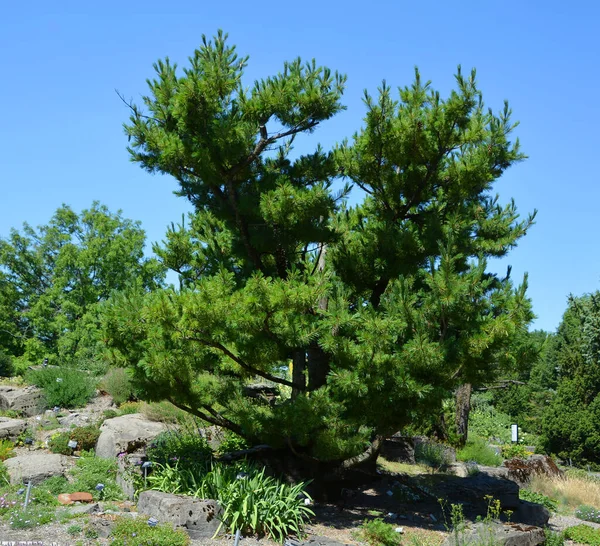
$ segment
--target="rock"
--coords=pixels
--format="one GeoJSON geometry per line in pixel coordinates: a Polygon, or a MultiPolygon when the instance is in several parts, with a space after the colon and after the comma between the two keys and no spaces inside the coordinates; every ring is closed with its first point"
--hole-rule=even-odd
{"type": "Polygon", "coordinates": [[[66,493],[62,493],[58,495],[57,499],[60,504],[65,505],[70,505],[75,503],[72,499],[71,501],[70,495],[66,493]]]}
{"type": "Polygon", "coordinates": [[[19,484],[31,480],[33,485],[39,484],[46,479],[55,476],[64,476],[69,466],[67,457],[58,454],[36,453],[31,453],[7,459],[4,463],[10,478],[10,484],[19,484]]]}
{"type": "Polygon", "coordinates": [[[88,514],[95,514],[101,511],[100,507],[98,503],[88,504],[74,505],[69,507],[68,512],[71,516],[74,516],[88,514]]]}
{"type": "Polygon", "coordinates": [[[158,491],[149,490],[140,493],[137,506],[139,512],[155,518],[160,522],[172,524],[176,526],[184,527],[193,532],[195,537],[210,538],[215,534],[220,524],[221,507],[216,500],[202,500],[186,496],[163,493],[158,491]]]}
{"type": "Polygon", "coordinates": [[[386,459],[391,461],[400,462],[411,464],[415,464],[414,442],[413,438],[394,435],[384,441],[381,452],[381,455],[386,459]]]}
{"type": "Polygon", "coordinates": [[[540,475],[552,477],[559,477],[563,474],[551,457],[544,455],[533,455],[526,459],[515,458],[504,461],[503,465],[508,471],[508,477],[513,480],[522,485],[527,484],[534,475],[540,475]]]}
{"type": "Polygon", "coordinates": [[[16,419],[4,417],[0,417],[0,439],[8,439],[14,441],[20,434],[26,430],[27,424],[25,420],[20,419],[16,419]]]}
{"type": "Polygon", "coordinates": [[[167,426],[163,423],[148,420],[142,414],[130,414],[108,419],[100,426],[101,434],[98,440],[96,448],[96,456],[104,458],[111,458],[116,456],[120,453],[134,453],[142,450],[148,443],[162,432],[167,431],[167,426]]]}
{"type": "Polygon", "coordinates": [[[303,542],[288,539],[284,544],[284,546],[347,546],[347,543],[342,543],[333,539],[327,537],[321,536],[314,536],[303,542]]]}
{"type": "Polygon", "coordinates": [[[419,452],[426,453],[428,449],[438,450],[441,451],[442,465],[446,466],[456,462],[456,450],[453,448],[436,442],[424,436],[417,436],[413,438],[414,443],[414,447],[417,459],[419,458],[419,452]]]}
{"type": "MultiPolygon", "coordinates": [[[[470,474],[475,472],[470,472],[470,467],[464,462],[457,462],[451,464],[447,467],[446,472],[453,475],[464,478],[468,477],[470,474]]],[[[477,468],[477,465],[474,467],[477,468]]]]}
{"type": "Polygon", "coordinates": [[[479,473],[462,478],[451,476],[444,476],[434,487],[434,498],[446,498],[449,504],[456,503],[467,504],[478,510],[480,514],[485,515],[487,508],[486,496],[490,496],[500,501],[502,510],[516,510],[520,507],[519,486],[513,481],[483,473],[479,473]]]}
{"type": "Polygon", "coordinates": [[[470,529],[458,533],[458,541],[455,533],[447,537],[442,546],[460,546],[484,544],[493,544],[496,546],[536,546],[545,542],[546,539],[544,529],[539,527],[522,525],[514,523],[510,524],[504,524],[496,522],[482,522],[474,524],[470,529]]]}
{"type": "Polygon", "coordinates": [[[21,413],[27,416],[32,416],[42,413],[44,406],[44,401],[41,389],[32,386],[26,387],[0,386],[0,410],[13,410],[21,413]]]}
{"type": "Polygon", "coordinates": [[[87,492],[75,492],[69,494],[69,497],[71,501],[76,502],[89,503],[93,502],[93,497],[91,493],[87,492]]]}
{"type": "Polygon", "coordinates": [[[135,490],[133,475],[143,476],[141,467],[142,459],[140,456],[128,455],[130,456],[119,457],[117,463],[117,469],[116,482],[128,499],[134,500],[135,490]]]}
{"type": "Polygon", "coordinates": [[[87,528],[90,530],[96,531],[98,538],[108,538],[112,531],[115,522],[97,517],[90,521],[87,528]]]}
{"type": "Polygon", "coordinates": [[[511,521],[524,524],[540,527],[547,525],[551,515],[549,510],[543,505],[527,501],[521,500],[520,504],[517,510],[515,510],[511,516],[511,521]]]}
{"type": "Polygon", "coordinates": [[[497,467],[487,466],[483,466],[477,465],[478,472],[486,475],[492,477],[507,479],[511,479],[507,468],[501,466],[497,467]]]}

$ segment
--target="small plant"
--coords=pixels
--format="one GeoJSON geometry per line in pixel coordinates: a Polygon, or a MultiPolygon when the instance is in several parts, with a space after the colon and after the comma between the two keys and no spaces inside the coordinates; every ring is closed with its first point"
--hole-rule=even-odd
{"type": "Polygon", "coordinates": [[[111,535],[113,538],[110,546],[188,546],[190,542],[188,535],[181,529],[174,530],[169,524],[159,524],[153,527],[149,526],[146,520],[142,519],[122,518],[118,518],[111,535]]]}
{"type": "Polygon", "coordinates": [[[54,513],[45,506],[41,506],[29,505],[25,511],[21,505],[16,505],[10,513],[9,524],[12,529],[31,529],[51,522],[54,518],[54,513]]]}
{"type": "Polygon", "coordinates": [[[190,415],[167,401],[144,403],[141,408],[141,412],[149,419],[155,421],[170,424],[183,424],[191,422],[190,415]]]}
{"type": "Polygon", "coordinates": [[[400,546],[401,542],[400,536],[395,530],[394,526],[386,523],[381,518],[377,518],[370,521],[365,520],[357,533],[357,537],[371,546],[400,546]]]}
{"type": "Polygon", "coordinates": [[[112,459],[104,459],[96,457],[93,453],[87,452],[83,452],[81,458],[77,461],[76,465],[71,471],[74,481],[70,486],[71,491],[91,492],[95,499],[102,497],[103,500],[121,500],[123,497],[123,492],[116,482],[117,462],[112,459]],[[97,489],[98,484],[104,484],[102,490],[97,489]]]}
{"type": "Polygon", "coordinates": [[[545,495],[541,493],[534,492],[527,489],[519,489],[519,498],[526,501],[535,503],[540,504],[544,506],[548,509],[552,511],[556,512],[558,508],[558,501],[545,495]]]}
{"type": "Polygon", "coordinates": [[[83,528],[79,525],[75,524],[71,525],[67,528],[67,533],[73,536],[77,535],[83,532],[83,528]]]}
{"type": "Polygon", "coordinates": [[[113,368],[109,370],[101,381],[101,388],[110,394],[115,404],[120,405],[134,398],[134,393],[132,380],[128,371],[122,368],[113,368]]]}
{"type": "Polygon", "coordinates": [[[518,458],[523,459],[527,458],[533,454],[532,452],[527,450],[525,445],[516,443],[518,444],[507,444],[502,447],[502,456],[507,459],[518,458]]]}
{"type": "Polygon", "coordinates": [[[575,512],[575,516],[580,519],[587,521],[596,523],[600,523],[600,510],[597,509],[591,506],[585,505],[581,505],[583,506],[578,507],[575,512]]]}
{"type": "Polygon", "coordinates": [[[557,533],[550,530],[546,528],[545,533],[546,540],[545,540],[544,546],[564,546],[564,535],[561,533],[557,533]]]}
{"type": "Polygon", "coordinates": [[[578,544],[587,544],[591,546],[600,546],[600,529],[596,529],[584,524],[568,528],[564,532],[564,537],[578,544]]]}
{"type": "Polygon", "coordinates": [[[10,440],[6,439],[2,439],[0,442],[0,461],[4,461],[9,458],[15,456],[14,449],[14,444],[10,440]]]}
{"type": "Polygon", "coordinates": [[[246,449],[250,447],[247,442],[244,438],[232,432],[232,431],[227,430],[223,433],[223,437],[219,445],[218,450],[220,454],[238,451],[246,449]]]}
{"type": "Polygon", "coordinates": [[[69,368],[50,367],[39,370],[34,370],[28,373],[26,377],[28,382],[41,388],[44,394],[46,404],[50,407],[58,406],[59,407],[70,408],[83,407],[95,395],[95,381],[86,373],[80,370],[69,368]]]}
{"type": "Polygon", "coordinates": [[[198,430],[190,429],[178,431],[166,431],[158,435],[150,445],[146,452],[148,459],[152,461],[163,465],[177,461],[181,469],[188,467],[196,467],[200,465],[208,466],[212,458],[212,451],[206,440],[200,434],[198,430]]]}
{"type": "Polygon", "coordinates": [[[418,443],[415,447],[415,458],[417,462],[424,464],[431,468],[432,470],[436,470],[448,464],[449,460],[446,446],[427,441],[418,443]]]}
{"type": "Polygon", "coordinates": [[[140,413],[143,406],[144,405],[140,402],[127,401],[120,405],[118,409],[118,415],[125,415],[129,414],[140,413]]]}
{"type": "Polygon", "coordinates": [[[69,484],[68,480],[62,476],[54,476],[47,479],[40,483],[37,487],[41,490],[46,491],[52,495],[56,496],[67,491],[69,484]]]}
{"type": "Polygon", "coordinates": [[[60,433],[51,437],[48,446],[53,453],[68,455],[72,454],[73,449],[68,446],[70,440],[76,441],[78,450],[88,451],[93,450],[100,435],[100,431],[98,427],[94,425],[89,425],[82,427],[77,427],[67,432],[60,433]]]}
{"type": "Polygon", "coordinates": [[[490,447],[481,439],[476,439],[476,440],[467,442],[467,443],[464,447],[457,451],[457,459],[466,462],[474,462],[481,465],[488,466],[499,466],[502,462],[502,458],[490,447]]]}

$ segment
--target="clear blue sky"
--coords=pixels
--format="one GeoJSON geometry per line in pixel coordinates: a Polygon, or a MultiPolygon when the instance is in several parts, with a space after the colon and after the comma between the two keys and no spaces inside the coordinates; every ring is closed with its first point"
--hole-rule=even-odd
{"type": "Polygon", "coordinates": [[[537,224],[499,269],[511,262],[515,279],[529,271],[531,296],[538,318],[533,327],[552,330],[559,324],[569,293],[580,294],[600,289],[600,264],[598,218],[600,195],[598,160],[600,156],[600,42],[599,34],[600,8],[598,2],[516,1],[409,2],[399,1],[345,2],[309,1],[299,2],[106,1],[102,3],[34,0],[18,6],[17,2],[4,3],[0,20],[0,50],[3,56],[0,83],[0,237],[26,221],[36,226],[47,222],[56,208],[65,202],[78,211],[98,200],[127,217],[141,221],[150,241],[161,240],[168,224],[190,208],[171,193],[177,186],[171,178],[149,175],[129,162],[122,127],[129,113],[115,93],[115,89],[136,100],[145,90],[145,79],[152,75],[151,63],[165,55],[183,65],[204,34],[211,35],[223,27],[241,53],[251,55],[246,82],[277,72],[284,61],[300,56],[349,74],[345,100],[348,110],[318,130],[314,138],[328,146],[355,132],[363,117],[362,89],[374,91],[384,77],[392,86],[409,84],[416,64],[443,94],[451,88],[455,66],[476,67],[486,103],[498,110],[507,97],[521,125],[517,132],[530,159],[510,170],[496,186],[503,202],[513,196],[522,214],[539,208],[537,224]]]}

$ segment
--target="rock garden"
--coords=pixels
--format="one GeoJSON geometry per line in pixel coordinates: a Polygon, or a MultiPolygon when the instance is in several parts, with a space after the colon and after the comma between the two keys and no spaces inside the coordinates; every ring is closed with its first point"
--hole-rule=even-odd
{"type": "MultiPolygon", "coordinates": [[[[330,487],[326,493],[314,483],[292,483],[262,464],[267,447],[249,448],[241,438],[213,427],[207,428],[170,404],[122,401],[118,406],[107,392],[96,391],[82,407],[46,406],[56,399],[40,379],[40,386],[0,385],[0,453],[1,465],[0,512],[0,536],[2,541],[41,541],[45,544],[155,545],[232,544],[239,529],[242,542],[330,545],[341,544],[450,546],[472,544],[523,546],[570,541],[594,545],[600,543],[600,480],[583,471],[562,470],[547,456],[528,454],[504,460],[497,454],[496,466],[456,460],[455,450],[423,438],[395,436],[385,441],[376,468],[366,469],[337,489],[330,487]]],[[[69,390],[72,378],[59,381],[55,370],[36,372],[50,375],[69,390]]]]}

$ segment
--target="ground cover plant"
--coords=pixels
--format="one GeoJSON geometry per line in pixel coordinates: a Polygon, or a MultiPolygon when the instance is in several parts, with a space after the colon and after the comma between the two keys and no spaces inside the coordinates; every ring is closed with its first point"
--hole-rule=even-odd
{"type": "Polygon", "coordinates": [[[600,530],[583,524],[576,526],[567,528],[564,532],[564,537],[578,544],[586,544],[592,546],[600,546],[600,530]]]}
{"type": "Polygon", "coordinates": [[[587,521],[596,523],[600,523],[600,509],[590,506],[583,505],[577,508],[574,515],[580,519],[587,521]]]}
{"type": "Polygon", "coordinates": [[[497,466],[501,465],[503,460],[501,456],[496,453],[487,443],[480,439],[476,439],[467,441],[466,445],[458,450],[456,454],[459,461],[468,462],[474,462],[481,465],[488,466],[497,466]]]}
{"type": "Polygon", "coordinates": [[[181,529],[174,530],[173,527],[167,524],[159,524],[153,527],[149,526],[145,519],[119,518],[116,523],[111,535],[110,546],[187,546],[190,542],[188,535],[181,529]]]}
{"type": "Polygon", "coordinates": [[[88,425],[81,427],[76,427],[68,431],[62,432],[52,436],[49,441],[48,446],[51,452],[72,456],[74,449],[68,446],[69,441],[73,440],[77,442],[76,450],[83,451],[93,451],[100,435],[100,430],[98,426],[94,425],[88,425]]]}
{"type": "Polygon", "coordinates": [[[395,531],[395,526],[384,522],[384,520],[380,518],[376,518],[372,520],[365,520],[355,535],[358,539],[366,543],[370,546],[400,546],[401,542],[401,535],[395,531]]]}
{"type": "Polygon", "coordinates": [[[558,508],[558,501],[543,494],[538,492],[532,491],[528,489],[520,488],[519,491],[519,498],[526,501],[535,503],[540,504],[544,506],[552,512],[556,512],[558,508]]]}

